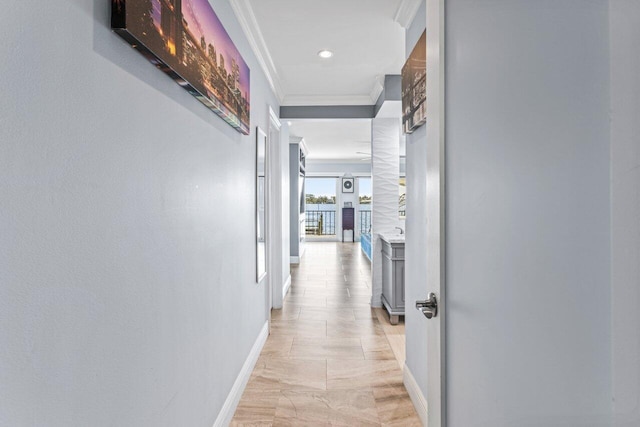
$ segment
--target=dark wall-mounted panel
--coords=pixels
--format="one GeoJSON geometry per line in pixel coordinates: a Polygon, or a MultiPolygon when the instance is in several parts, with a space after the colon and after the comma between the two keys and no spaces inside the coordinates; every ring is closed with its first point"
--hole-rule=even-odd
{"type": "Polygon", "coordinates": [[[282,106],[280,109],[280,118],[283,119],[370,119],[374,117],[374,105],[356,105],[352,106],[282,106]]]}

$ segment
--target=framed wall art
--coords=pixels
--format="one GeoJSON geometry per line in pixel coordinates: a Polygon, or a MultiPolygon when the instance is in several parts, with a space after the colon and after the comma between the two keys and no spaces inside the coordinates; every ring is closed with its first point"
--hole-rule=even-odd
{"type": "Polygon", "coordinates": [[[342,178],[342,192],[345,193],[353,193],[354,191],[354,178],[342,178]]]}
{"type": "Polygon", "coordinates": [[[247,135],[250,131],[250,70],[207,0],[112,0],[112,10],[111,25],[113,30],[149,60],[153,64],[172,78],[182,87],[240,132],[247,135]]]}
{"type": "Polygon", "coordinates": [[[402,109],[403,113],[402,122],[403,132],[407,134],[411,133],[426,122],[426,57],[427,53],[426,48],[426,30],[424,31],[402,69],[401,90],[402,88],[402,109]]]}

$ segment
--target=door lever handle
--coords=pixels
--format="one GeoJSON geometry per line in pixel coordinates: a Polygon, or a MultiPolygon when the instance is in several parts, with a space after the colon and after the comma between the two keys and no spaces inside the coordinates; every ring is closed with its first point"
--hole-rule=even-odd
{"type": "Polygon", "coordinates": [[[416,309],[422,312],[427,319],[431,319],[437,316],[438,311],[437,308],[437,299],[435,293],[429,293],[427,300],[420,300],[416,301],[416,309]]]}

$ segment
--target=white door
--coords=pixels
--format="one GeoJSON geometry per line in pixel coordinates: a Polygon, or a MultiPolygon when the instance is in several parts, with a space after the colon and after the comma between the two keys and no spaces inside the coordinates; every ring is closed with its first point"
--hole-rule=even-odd
{"type": "MultiPolygon", "coordinates": [[[[427,139],[426,180],[427,253],[426,260],[427,276],[425,291],[425,296],[435,296],[436,311],[429,307],[422,308],[426,314],[424,320],[427,324],[427,383],[428,427],[440,427],[446,425],[444,350],[445,328],[445,252],[444,195],[445,183],[444,164],[445,145],[444,96],[444,0],[427,0],[427,87],[426,110],[427,117],[426,130],[427,139]]],[[[434,301],[429,298],[431,302],[423,305],[432,305],[434,301]]]]}

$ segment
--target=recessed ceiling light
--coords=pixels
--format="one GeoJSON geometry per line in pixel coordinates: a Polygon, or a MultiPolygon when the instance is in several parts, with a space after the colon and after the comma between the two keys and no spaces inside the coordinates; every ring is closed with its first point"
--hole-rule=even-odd
{"type": "Polygon", "coordinates": [[[294,123],[291,121],[287,121],[287,125],[290,126],[294,123]]]}
{"type": "Polygon", "coordinates": [[[322,50],[318,52],[318,56],[324,59],[327,59],[332,57],[333,56],[333,52],[328,50],[322,50]]]}

